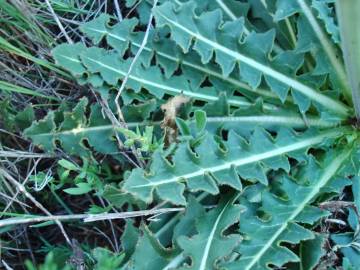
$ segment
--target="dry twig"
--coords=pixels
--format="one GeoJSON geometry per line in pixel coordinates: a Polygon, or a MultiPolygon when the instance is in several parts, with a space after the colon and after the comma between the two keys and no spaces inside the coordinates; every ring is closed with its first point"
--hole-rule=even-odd
{"type": "Polygon", "coordinates": [[[21,218],[11,218],[0,220],[0,227],[11,225],[22,224],[34,223],[50,221],[61,222],[59,221],[79,220],[83,220],[83,222],[92,222],[106,220],[120,219],[124,219],[143,216],[148,216],[164,214],[166,213],[184,211],[184,208],[164,208],[160,209],[152,209],[148,210],[134,211],[119,213],[113,213],[91,214],[84,214],[62,215],[55,215],[41,216],[21,218]]]}
{"type": "MultiPolygon", "coordinates": [[[[121,95],[121,94],[125,87],[133,68],[134,67],[136,63],[138,58],[146,45],[151,27],[153,16],[153,14],[151,13],[143,39],[141,44],[138,50],[131,63],[127,73],[123,80],[121,85],[115,98],[115,102],[119,119],[123,122],[125,122],[124,119],[119,103],[119,99],[121,95]]],[[[157,0],[155,0],[153,4],[153,9],[157,4],[157,0]]]]}
{"type": "MultiPolygon", "coordinates": [[[[50,217],[54,216],[40,203],[28,192],[26,190],[24,186],[16,181],[8,172],[1,168],[0,169],[0,174],[2,175],[9,181],[22,193],[30,200],[34,203],[35,207],[36,206],[47,215],[50,217]]],[[[64,237],[69,245],[71,246],[71,242],[69,237],[66,232],[63,226],[60,221],[55,219],[56,224],[58,225],[64,237]]]]}

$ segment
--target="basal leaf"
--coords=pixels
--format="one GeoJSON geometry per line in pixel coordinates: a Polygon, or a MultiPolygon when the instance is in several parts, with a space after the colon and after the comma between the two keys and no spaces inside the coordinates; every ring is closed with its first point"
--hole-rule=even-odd
{"type": "Polygon", "coordinates": [[[269,60],[269,55],[272,49],[274,34],[271,30],[265,33],[257,34],[252,32],[241,44],[239,40],[241,36],[237,29],[242,28],[243,21],[228,22],[222,23],[222,15],[221,11],[217,10],[210,12],[205,12],[199,16],[195,16],[195,11],[196,5],[191,1],[184,4],[177,6],[171,2],[167,2],[160,6],[154,9],[154,13],[158,27],[163,26],[169,26],[171,30],[171,36],[180,46],[187,53],[192,46],[200,55],[204,64],[208,63],[212,58],[214,52],[216,61],[221,66],[224,76],[228,76],[239,62],[240,75],[244,81],[250,84],[254,88],[258,87],[263,76],[274,92],[283,100],[286,96],[290,88],[300,93],[316,103],[320,104],[326,108],[341,115],[346,115],[349,111],[343,104],[323,94],[304,83],[295,76],[296,72],[302,63],[302,59],[299,55],[289,52],[284,52],[284,55],[277,55],[274,60],[269,60]]]}
{"type": "MultiPolygon", "coordinates": [[[[188,82],[180,77],[175,76],[171,78],[166,79],[159,69],[155,65],[145,69],[142,65],[137,65],[129,77],[127,88],[134,89],[137,93],[141,88],[145,88],[158,98],[162,98],[164,94],[177,95],[182,94],[191,98],[207,101],[214,101],[218,100],[218,93],[216,89],[211,87],[202,88],[201,91],[196,91],[192,90],[188,82]]],[[[132,59],[122,60],[117,53],[104,50],[96,47],[92,47],[76,51],[86,69],[86,71],[95,76],[95,75],[100,74],[103,80],[110,85],[117,86],[120,79],[124,78],[130,66],[132,59]]],[[[240,97],[233,97],[228,100],[229,104],[236,106],[247,105],[251,104],[245,99],[240,97]]],[[[64,47],[70,47],[73,45],[64,44],[57,47],[53,52],[55,59],[62,58],[62,52],[64,47]]],[[[72,66],[63,66],[67,69],[72,70],[72,66]]]]}
{"type": "Polygon", "coordinates": [[[281,168],[288,172],[290,167],[287,156],[301,159],[309,147],[322,143],[325,139],[338,136],[339,132],[332,132],[318,133],[310,130],[300,136],[287,129],[281,129],[275,140],[261,128],[256,128],[248,142],[234,132],[230,132],[228,140],[224,142],[222,148],[209,133],[203,141],[192,151],[187,143],[180,144],[174,156],[170,162],[163,157],[160,152],[156,152],[152,158],[153,160],[149,172],[139,169],[134,169],[129,177],[125,182],[123,189],[144,201],[149,203],[153,201],[153,194],[155,190],[161,199],[177,204],[187,204],[183,195],[185,187],[191,191],[204,191],[214,194],[219,194],[218,185],[227,185],[239,190],[243,189],[239,176],[248,179],[257,180],[266,185],[268,181],[266,174],[269,169],[277,170],[281,168]]]}
{"type": "Polygon", "coordinates": [[[195,221],[204,215],[206,210],[204,208],[201,204],[201,203],[197,201],[195,197],[191,196],[189,196],[188,200],[188,204],[186,210],[187,211],[183,214],[174,228],[173,233],[173,240],[176,244],[176,240],[181,236],[183,237],[187,236],[191,237],[190,236],[196,233],[195,221]]]}
{"type": "Polygon", "coordinates": [[[156,270],[160,269],[165,266],[168,262],[169,255],[167,250],[162,247],[147,228],[143,228],[143,236],[139,238],[135,251],[127,265],[126,269],[134,269],[132,270],[143,269],[156,270]]]}
{"type": "Polygon", "coordinates": [[[339,28],[337,24],[333,15],[334,12],[334,8],[331,8],[329,4],[330,2],[325,1],[313,0],[312,5],[312,7],[318,11],[318,18],[322,20],[328,33],[330,34],[332,39],[334,43],[340,43],[340,37],[339,28]]]}
{"type": "Polygon", "coordinates": [[[86,119],[85,114],[86,106],[88,102],[86,98],[83,98],[71,112],[63,112],[63,122],[57,127],[54,121],[54,112],[50,112],[44,119],[34,123],[24,131],[24,135],[31,139],[35,144],[50,152],[54,151],[56,142],[59,142],[61,147],[70,154],[87,155],[89,149],[85,146],[84,141],[85,140],[97,151],[106,154],[114,153],[118,151],[118,148],[115,142],[112,138],[114,135],[114,129],[109,120],[105,119],[102,115],[100,105],[91,106],[91,113],[89,119],[86,119]]]}
{"type": "MultiPolygon", "coordinates": [[[[192,88],[197,90],[207,77],[215,86],[221,82],[227,86],[227,88],[237,90],[249,96],[261,94],[265,98],[272,98],[277,97],[268,90],[258,89],[255,91],[240,79],[238,74],[234,73],[228,77],[223,76],[220,68],[212,63],[203,64],[197,54],[193,52],[185,54],[177,47],[174,41],[163,37],[165,35],[155,29],[150,32],[149,40],[140,55],[139,60],[145,67],[149,67],[153,56],[155,56],[157,62],[163,69],[167,78],[173,75],[176,70],[181,66],[183,77],[189,81],[192,88]]],[[[111,27],[108,26],[109,16],[102,14],[97,18],[81,26],[81,30],[92,39],[95,44],[98,44],[101,39],[105,37],[108,44],[119,52],[122,57],[129,47],[135,55],[141,45],[142,40],[144,37],[144,32],[139,32],[133,31],[137,23],[137,19],[124,20],[111,27]]],[[[207,3],[203,0],[202,4],[199,2],[204,10],[207,4],[213,6],[215,2],[223,2],[221,1],[211,1],[207,3]]]]}
{"type": "Polygon", "coordinates": [[[298,43],[296,46],[298,52],[304,52],[304,47],[311,51],[316,61],[316,66],[312,73],[317,74],[329,74],[334,89],[343,92],[350,101],[350,89],[344,66],[342,60],[338,58],[340,53],[336,45],[332,43],[326,31],[335,33],[334,32],[336,28],[333,20],[328,15],[331,10],[324,1],[319,1],[315,0],[311,1],[312,5],[309,4],[308,1],[302,0],[291,1],[277,0],[278,7],[277,12],[281,13],[281,16],[275,16],[277,20],[285,18],[296,13],[300,13],[301,15],[297,21],[298,33],[298,43]],[[325,24],[325,28],[317,18],[318,17],[323,20],[325,24]],[[311,41],[312,42],[306,44],[306,40],[311,41]]]}
{"type": "Polygon", "coordinates": [[[122,235],[121,240],[122,246],[125,253],[125,258],[129,258],[134,252],[136,248],[136,243],[138,242],[139,236],[139,230],[138,228],[134,226],[133,221],[129,220],[126,221],[125,229],[122,235]]]}
{"type": "Polygon", "coordinates": [[[301,269],[306,270],[310,270],[315,269],[316,265],[318,264],[320,259],[326,252],[324,245],[326,244],[326,239],[327,239],[326,235],[322,234],[315,234],[315,238],[303,242],[300,247],[301,269]]]}
{"type": "MultiPolygon", "coordinates": [[[[280,181],[280,188],[287,194],[282,196],[276,195],[272,192],[265,190],[262,195],[261,212],[266,213],[268,219],[262,220],[259,216],[259,208],[254,204],[250,204],[243,200],[241,203],[248,209],[243,213],[242,218],[245,222],[240,223],[240,232],[244,235],[244,239],[239,247],[237,251],[240,255],[236,260],[225,265],[228,270],[237,269],[242,269],[246,270],[255,269],[270,269],[269,264],[279,267],[283,266],[286,262],[298,262],[299,258],[291,251],[281,244],[286,243],[296,244],[303,240],[314,239],[314,233],[299,224],[312,224],[328,213],[320,209],[310,205],[328,185],[332,185],[331,183],[333,179],[337,180],[337,174],[344,165],[351,153],[352,149],[345,149],[341,151],[335,151],[327,153],[326,159],[321,167],[311,156],[297,181],[287,176],[282,177],[280,181]]],[[[338,192],[344,187],[342,186],[337,189],[338,192]]]]}
{"type": "Polygon", "coordinates": [[[347,258],[350,263],[354,268],[354,269],[358,269],[360,266],[360,256],[358,247],[359,243],[359,240],[357,236],[352,233],[348,232],[348,233],[333,234],[332,233],[331,238],[340,249],[340,250],[346,259],[347,258]]]}
{"type": "Polygon", "coordinates": [[[240,215],[242,208],[238,205],[234,204],[239,195],[238,194],[224,200],[216,207],[197,219],[196,228],[198,232],[197,234],[189,238],[189,237],[182,236],[178,238],[178,243],[183,250],[183,255],[186,257],[190,257],[192,263],[188,266],[184,266],[178,269],[194,269],[198,270],[217,269],[217,261],[225,256],[230,254],[233,249],[241,242],[241,236],[237,234],[224,235],[224,231],[232,225],[239,222],[240,215]]]}

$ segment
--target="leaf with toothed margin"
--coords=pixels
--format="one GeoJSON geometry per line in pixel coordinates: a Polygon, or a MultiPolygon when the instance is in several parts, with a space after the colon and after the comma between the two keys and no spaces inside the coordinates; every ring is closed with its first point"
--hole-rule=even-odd
{"type": "Polygon", "coordinates": [[[47,138],[43,139],[41,136],[37,136],[37,135],[45,132],[50,134],[54,132],[55,132],[56,127],[54,119],[55,117],[54,112],[49,112],[44,119],[42,119],[39,121],[33,123],[29,128],[25,129],[24,134],[24,135],[32,140],[34,144],[35,144],[39,147],[48,151],[53,151],[55,147],[54,145],[54,141],[51,139],[47,138]]]}
{"type": "Polygon", "coordinates": [[[334,18],[328,14],[332,12],[328,5],[330,1],[320,1],[314,0],[310,1],[302,0],[287,1],[281,0],[276,1],[278,8],[276,14],[281,12],[281,16],[275,16],[276,20],[290,19],[292,15],[296,16],[297,36],[297,40],[295,46],[295,52],[303,53],[310,52],[316,63],[315,68],[310,73],[314,75],[328,75],[333,89],[340,93],[344,93],[345,97],[349,100],[351,95],[349,84],[341,57],[339,57],[341,53],[336,45],[336,40],[339,41],[339,35],[337,27],[334,22],[334,18]],[[325,33],[328,32],[333,40],[325,33]]]}
{"type": "MultiPolygon", "coordinates": [[[[165,38],[165,33],[156,29],[152,29],[149,33],[148,41],[139,56],[138,61],[148,68],[154,55],[158,65],[163,68],[166,78],[171,77],[180,65],[182,69],[182,74],[190,83],[191,87],[195,90],[199,89],[201,84],[208,78],[213,83],[217,85],[219,81],[226,85],[222,88],[238,90],[248,96],[252,96],[259,94],[267,98],[274,99],[277,97],[270,91],[262,89],[257,89],[255,95],[255,91],[245,83],[241,81],[239,74],[233,71],[230,77],[224,77],[219,67],[213,63],[203,64],[197,54],[192,51],[185,55],[172,40],[165,38]]],[[[135,18],[129,19],[125,19],[111,27],[108,26],[109,16],[102,14],[97,18],[82,25],[81,29],[85,35],[92,39],[95,44],[105,37],[108,45],[115,49],[122,57],[128,48],[135,54],[136,54],[141,45],[145,32],[133,31],[138,22],[135,18]]],[[[238,32],[233,35],[240,35],[242,28],[235,28],[238,32]]]]}
{"type": "Polygon", "coordinates": [[[316,233],[315,232],[315,237],[312,239],[302,242],[300,246],[301,268],[301,269],[306,270],[314,270],[320,261],[321,257],[325,255],[326,254],[325,243],[326,245],[327,236],[326,234],[316,233]]]}
{"type": "Polygon", "coordinates": [[[82,85],[89,83],[95,87],[101,87],[104,82],[102,78],[97,74],[89,74],[86,68],[81,61],[80,57],[80,53],[87,47],[81,43],[75,43],[77,44],[72,44],[69,47],[68,44],[62,44],[58,46],[52,50],[52,56],[54,57],[56,64],[64,68],[70,72],[77,79],[79,84],[82,85]]]}
{"type": "Polygon", "coordinates": [[[124,269],[134,270],[143,269],[156,270],[161,269],[166,266],[171,255],[171,251],[164,248],[158,241],[154,236],[150,230],[143,224],[142,229],[143,235],[139,238],[134,252],[127,264],[128,264],[128,267],[124,269]]]}
{"type": "MultiPolygon", "coordinates": [[[[157,27],[168,26],[171,31],[171,37],[186,53],[192,48],[199,53],[204,64],[208,63],[215,52],[215,61],[221,66],[224,76],[228,76],[239,62],[240,75],[244,81],[248,82],[253,87],[258,87],[263,75],[267,81],[270,79],[268,83],[274,92],[281,98],[282,96],[277,87],[271,87],[272,81],[276,81],[278,85],[282,85],[288,89],[292,88],[293,91],[298,91],[311,100],[340,115],[344,115],[348,114],[348,110],[344,104],[325,95],[303,82],[299,81],[295,75],[296,69],[289,73],[288,70],[280,69],[269,57],[274,41],[274,34],[273,30],[260,34],[252,33],[242,42],[239,41],[241,36],[233,34],[236,27],[243,27],[243,20],[222,23],[222,14],[220,10],[216,10],[211,12],[205,12],[198,16],[195,15],[196,5],[191,1],[176,7],[172,2],[167,2],[160,6],[154,8],[154,15],[157,23],[157,27]]],[[[293,57],[298,57],[294,51],[293,57]]]]}
{"type": "Polygon", "coordinates": [[[333,15],[334,11],[334,8],[330,7],[329,3],[330,4],[335,2],[335,0],[325,1],[313,0],[312,3],[312,7],[317,10],[318,14],[318,18],[322,20],[324,23],[326,31],[330,34],[333,41],[335,43],[339,44],[340,42],[340,37],[339,28],[333,15]]]}
{"type": "MultiPolygon", "coordinates": [[[[210,101],[211,102],[219,99],[217,90],[212,87],[206,87],[202,88],[197,91],[193,90],[188,82],[180,77],[182,76],[176,76],[166,79],[159,67],[153,66],[146,68],[138,63],[133,69],[128,79],[126,87],[138,92],[143,88],[147,89],[152,94],[158,98],[162,98],[164,94],[174,95],[178,95],[182,94],[196,100],[210,101]]],[[[107,51],[94,46],[90,48],[85,48],[78,53],[83,64],[86,68],[86,71],[92,75],[100,75],[103,80],[110,85],[117,86],[120,79],[123,79],[127,73],[132,60],[131,58],[124,60],[115,52],[107,51]]],[[[228,99],[229,105],[238,106],[251,104],[247,100],[241,97],[232,96],[232,97],[228,99]]],[[[59,48],[73,46],[72,44],[64,44],[59,46],[59,48]]],[[[61,58],[60,51],[64,49],[59,50],[55,57],[61,58]]],[[[73,66],[64,66],[64,68],[71,70],[73,66]]]]}
{"type": "Polygon", "coordinates": [[[301,9],[296,0],[292,1],[284,0],[277,0],[276,3],[276,11],[274,15],[274,19],[275,21],[279,21],[284,19],[301,11],[301,9]]]}
{"type": "MultiPolygon", "coordinates": [[[[322,20],[325,26],[326,31],[330,34],[334,43],[339,43],[340,41],[339,33],[339,29],[335,22],[333,14],[333,8],[330,7],[329,4],[335,2],[335,0],[311,0],[311,7],[317,11],[317,17],[322,20]]],[[[274,16],[274,21],[279,21],[291,16],[297,13],[301,12],[301,7],[298,3],[298,1],[276,0],[276,12],[274,16]]]]}
{"type": "Polygon", "coordinates": [[[301,135],[299,135],[288,129],[280,129],[275,139],[261,128],[255,128],[254,132],[248,141],[231,131],[227,141],[222,141],[221,147],[209,133],[192,151],[187,142],[180,144],[170,162],[158,151],[153,155],[150,170],[134,169],[131,174],[124,182],[123,190],[130,193],[148,203],[153,201],[154,191],[162,199],[176,204],[185,205],[186,201],[183,195],[185,188],[192,192],[199,191],[205,191],[212,194],[218,194],[220,185],[230,186],[238,190],[242,189],[240,177],[254,181],[260,181],[264,186],[268,184],[267,171],[282,169],[289,172],[290,167],[287,156],[302,160],[310,147],[324,143],[325,139],[340,136],[339,132],[330,132],[320,133],[310,130],[301,135]]]}
{"type": "Polygon", "coordinates": [[[177,268],[182,270],[189,269],[199,270],[217,269],[218,261],[231,253],[241,240],[241,236],[237,234],[224,235],[224,231],[234,224],[239,222],[241,212],[244,211],[242,207],[236,204],[236,200],[240,194],[237,193],[232,196],[224,196],[216,208],[211,210],[196,220],[196,226],[197,234],[190,237],[183,236],[179,237],[177,241],[183,252],[184,257],[189,257],[191,261],[190,265],[185,265],[179,268],[177,268]]]}
{"type": "MultiPolygon", "coordinates": [[[[262,194],[261,206],[255,203],[250,203],[243,198],[239,202],[247,208],[241,217],[245,222],[241,222],[239,232],[243,235],[244,239],[236,251],[240,256],[232,262],[224,263],[224,267],[229,270],[241,269],[244,270],[257,270],[270,269],[270,264],[276,267],[280,267],[289,262],[299,262],[299,257],[283,244],[285,243],[297,244],[301,241],[314,238],[314,233],[301,224],[307,224],[311,225],[321,218],[330,214],[328,212],[311,205],[319,195],[324,193],[324,189],[330,184],[333,179],[338,177],[341,169],[345,164],[352,151],[351,147],[342,150],[328,151],[326,158],[320,165],[313,157],[309,156],[306,164],[302,166],[299,174],[293,178],[286,175],[278,176],[276,180],[278,190],[282,192],[274,192],[274,188],[270,189],[265,189],[262,194]]],[[[340,193],[345,185],[339,185],[335,192],[340,193]]]]}
{"type": "Polygon", "coordinates": [[[54,118],[54,112],[50,112],[44,119],[34,123],[24,131],[24,135],[32,140],[36,144],[48,151],[53,152],[55,149],[55,143],[59,141],[59,145],[69,154],[84,155],[89,155],[89,149],[84,144],[84,140],[87,140],[90,146],[95,150],[101,153],[108,154],[117,152],[118,150],[116,143],[112,138],[114,135],[114,128],[108,120],[102,117],[100,105],[95,105],[91,106],[91,111],[89,119],[86,119],[85,113],[88,102],[87,98],[82,98],[75,108],[71,112],[67,111],[63,112],[63,121],[57,126],[55,125],[54,118]]]}
{"type": "Polygon", "coordinates": [[[86,48],[84,44],[80,43],[75,43],[77,44],[72,44],[72,46],[57,46],[52,52],[52,54],[56,62],[59,66],[66,67],[71,67],[71,69],[69,70],[72,75],[77,76],[82,76],[86,71],[86,69],[82,64],[79,57],[79,52],[83,51],[85,47],[86,48]]]}

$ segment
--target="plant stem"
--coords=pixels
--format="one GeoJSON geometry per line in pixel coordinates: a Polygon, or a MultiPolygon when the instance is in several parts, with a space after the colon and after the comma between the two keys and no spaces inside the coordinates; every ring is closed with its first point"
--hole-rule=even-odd
{"type": "Polygon", "coordinates": [[[353,103],[357,120],[360,122],[360,29],[357,25],[358,17],[360,13],[360,1],[356,0],[336,0],[336,10],[340,27],[341,39],[342,48],[347,72],[351,86],[353,103]]]}

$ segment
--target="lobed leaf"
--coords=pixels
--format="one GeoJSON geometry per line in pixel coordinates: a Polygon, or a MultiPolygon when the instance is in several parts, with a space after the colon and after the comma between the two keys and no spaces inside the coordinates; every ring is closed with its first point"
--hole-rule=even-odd
{"type": "Polygon", "coordinates": [[[118,151],[117,145],[112,138],[114,135],[114,128],[108,120],[102,117],[100,105],[95,105],[91,107],[91,113],[89,119],[86,119],[85,112],[88,100],[84,97],[71,112],[64,112],[63,115],[64,119],[58,127],[55,123],[55,113],[51,112],[43,119],[34,123],[24,131],[24,135],[32,140],[35,144],[44,149],[51,152],[55,150],[57,141],[59,142],[61,147],[69,154],[83,155],[85,156],[89,154],[89,150],[84,143],[84,139],[97,151],[106,154],[114,153],[118,151]]]}
{"type": "Polygon", "coordinates": [[[298,38],[296,46],[296,52],[311,52],[316,62],[316,66],[312,72],[314,74],[329,74],[330,80],[334,89],[345,95],[349,102],[351,102],[351,94],[349,84],[343,63],[341,59],[339,59],[340,52],[336,45],[332,43],[326,32],[330,28],[335,32],[335,25],[328,16],[329,9],[324,1],[313,0],[309,5],[308,1],[302,0],[291,1],[277,0],[278,9],[275,18],[278,20],[284,19],[296,13],[300,13],[298,20],[297,18],[298,38]],[[326,29],[322,26],[314,13],[317,13],[319,18],[324,20],[326,29]]]}
{"type": "MultiPolygon", "coordinates": [[[[212,63],[203,64],[198,55],[194,52],[184,54],[172,40],[162,37],[165,35],[154,28],[150,32],[148,41],[139,57],[139,61],[147,68],[149,67],[152,59],[155,56],[157,64],[163,68],[166,78],[171,77],[181,65],[182,77],[190,82],[191,89],[198,90],[207,77],[213,85],[220,86],[224,83],[224,87],[237,90],[250,97],[256,95],[261,95],[265,98],[273,98],[277,97],[271,92],[267,90],[259,89],[254,90],[245,83],[241,81],[238,74],[234,72],[231,76],[225,77],[218,66],[212,63]]],[[[123,56],[129,47],[134,55],[138,50],[144,37],[144,32],[137,32],[133,30],[138,23],[136,19],[126,19],[110,27],[108,24],[110,18],[107,14],[102,14],[97,18],[82,25],[81,29],[84,34],[90,37],[96,45],[105,37],[108,45],[115,49],[123,56]]],[[[204,5],[213,5],[214,1],[210,3],[203,1],[201,9],[205,9],[204,5]]]]}
{"type": "Polygon", "coordinates": [[[311,156],[308,161],[297,181],[285,175],[281,179],[276,193],[264,190],[260,209],[254,204],[250,204],[243,200],[240,202],[248,209],[242,214],[242,219],[247,221],[240,224],[240,232],[244,235],[244,239],[239,247],[237,251],[240,255],[236,260],[225,265],[228,270],[236,269],[242,269],[246,270],[255,269],[270,269],[270,265],[281,267],[288,262],[299,262],[299,257],[282,244],[284,243],[297,244],[301,241],[314,238],[314,233],[310,230],[299,224],[312,224],[322,217],[328,215],[328,213],[311,205],[320,194],[330,188],[333,191],[339,192],[344,186],[349,184],[348,180],[344,179],[338,174],[353,150],[349,148],[341,151],[334,151],[328,152],[326,159],[321,167],[311,156]],[[267,218],[259,218],[259,210],[264,213],[267,218]]]}
{"type": "Polygon", "coordinates": [[[158,151],[154,154],[149,172],[139,169],[134,169],[128,179],[126,179],[123,187],[124,191],[128,192],[148,203],[152,202],[154,190],[161,199],[177,204],[187,204],[183,194],[186,185],[190,191],[205,191],[212,194],[219,194],[218,185],[227,185],[239,190],[243,189],[239,176],[249,180],[257,180],[267,186],[268,180],[266,174],[269,169],[283,169],[288,172],[290,168],[287,155],[301,160],[309,147],[320,144],[327,138],[337,137],[339,133],[334,131],[319,133],[309,130],[300,136],[287,129],[280,129],[275,140],[261,128],[255,128],[254,132],[248,141],[230,131],[228,140],[222,143],[222,148],[211,135],[207,135],[192,152],[187,143],[180,144],[170,163],[158,151]]]}
{"type": "Polygon", "coordinates": [[[242,209],[239,205],[235,205],[234,203],[240,194],[239,193],[229,198],[222,200],[216,208],[208,212],[203,216],[199,217],[196,224],[197,234],[191,237],[181,236],[178,239],[179,246],[184,250],[183,255],[185,258],[189,256],[191,259],[191,263],[189,266],[185,265],[177,269],[189,269],[203,270],[216,268],[218,264],[218,260],[230,254],[233,250],[241,241],[241,236],[238,234],[224,235],[224,231],[234,224],[239,222],[240,216],[242,209]]]}
{"type": "MultiPolygon", "coordinates": [[[[300,55],[288,51],[278,55],[272,60],[268,57],[272,49],[274,37],[274,31],[270,31],[261,34],[251,33],[241,44],[239,40],[243,31],[237,32],[242,28],[243,20],[222,23],[222,13],[218,10],[210,12],[205,12],[198,17],[195,13],[196,5],[191,1],[178,6],[170,2],[167,2],[160,6],[154,9],[154,13],[158,27],[165,26],[169,26],[171,30],[171,38],[186,52],[188,52],[194,40],[192,48],[200,54],[202,62],[205,64],[210,61],[215,53],[215,59],[222,69],[223,75],[228,76],[239,62],[240,77],[253,88],[257,88],[260,84],[262,76],[273,91],[284,101],[288,94],[290,88],[309,99],[340,115],[348,115],[348,110],[345,105],[327,96],[312,88],[296,76],[296,72],[302,64],[303,59],[300,55]]],[[[293,96],[296,101],[302,110],[305,111],[309,108],[304,99],[297,96],[293,96]]]]}
{"type": "MultiPolygon", "coordinates": [[[[176,76],[166,79],[159,68],[155,66],[145,68],[139,64],[133,68],[133,71],[129,77],[128,82],[126,87],[138,92],[143,88],[147,89],[149,92],[158,98],[162,98],[165,93],[171,95],[178,95],[182,94],[195,99],[211,102],[219,99],[217,90],[211,87],[203,88],[199,91],[194,91],[186,80],[176,76]]],[[[133,59],[122,60],[117,53],[104,50],[96,47],[88,48],[83,47],[83,50],[77,50],[76,55],[73,55],[73,59],[82,63],[86,71],[94,76],[99,75],[109,85],[117,86],[120,79],[123,79],[126,75],[132,60],[133,59]]],[[[65,47],[71,47],[74,45],[62,44],[53,50],[53,56],[61,66],[62,62],[58,60],[63,58],[63,52],[65,47]]],[[[228,99],[229,104],[234,106],[249,105],[249,101],[240,97],[232,97],[228,99]]],[[[74,74],[72,65],[62,66],[74,74]]]]}

